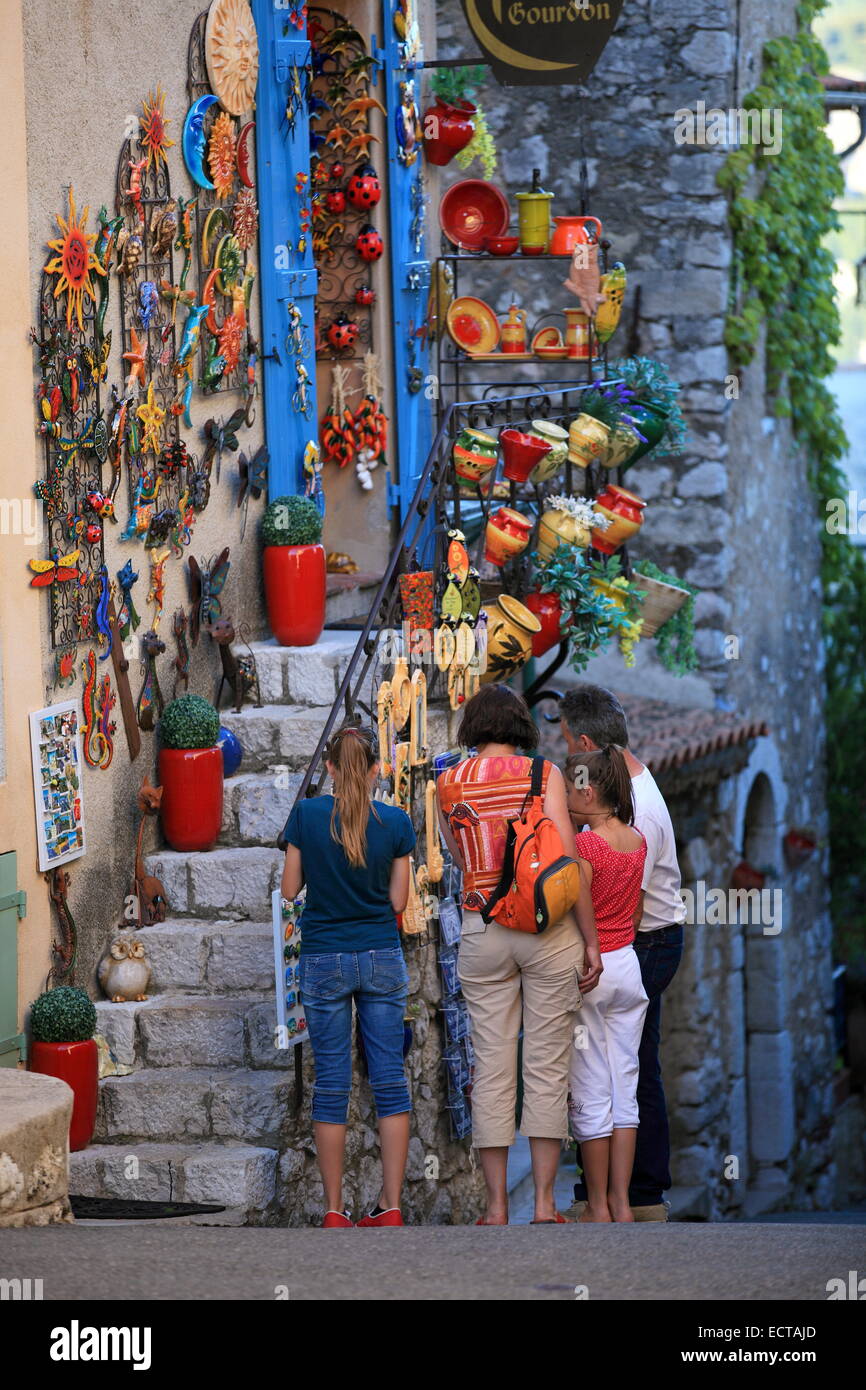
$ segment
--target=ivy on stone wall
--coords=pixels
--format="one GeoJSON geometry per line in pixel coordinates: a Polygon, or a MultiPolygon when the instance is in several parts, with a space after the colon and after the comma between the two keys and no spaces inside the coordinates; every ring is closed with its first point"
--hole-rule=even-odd
{"type": "MultiPolygon", "coordinates": [[[[790,416],[795,436],[806,452],[821,525],[827,696],[828,800],[830,817],[833,908],[838,954],[847,961],[866,956],[866,910],[863,887],[866,858],[866,657],[861,647],[866,633],[866,556],[843,534],[832,534],[826,526],[828,500],[847,498],[848,483],[840,466],[848,445],[833,396],[824,379],[835,368],[831,349],[839,339],[839,320],[832,280],[835,262],[825,243],[828,233],[838,225],[833,201],[844,191],[843,175],[824,126],[823,89],[818,78],[828,70],[826,54],[809,27],[827,0],[806,0],[798,6],[796,35],[776,38],[765,45],[762,82],[743,102],[747,109],[782,110],[782,145],[777,155],[764,155],[759,145],[744,145],[729,156],[717,180],[730,195],[729,219],[734,233],[734,302],[726,324],[726,343],[737,363],[752,361],[765,326],[767,383],[778,414],[790,416]]],[[[817,651],[805,650],[802,661],[815,663],[817,651]]]]}

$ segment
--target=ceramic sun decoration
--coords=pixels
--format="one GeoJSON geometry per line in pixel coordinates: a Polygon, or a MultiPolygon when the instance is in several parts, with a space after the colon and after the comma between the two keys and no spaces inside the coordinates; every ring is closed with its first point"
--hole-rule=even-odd
{"type": "Polygon", "coordinates": [[[85,206],[79,218],[77,213],[73,189],[70,184],[68,195],[69,208],[67,220],[58,214],[56,219],[62,233],[59,237],[48,242],[48,246],[56,255],[45,264],[44,274],[58,276],[54,297],[66,296],[66,327],[71,329],[75,319],[80,331],[84,331],[84,302],[89,301],[94,304],[96,299],[92,275],[106,276],[105,270],[95,255],[94,248],[98,233],[86,231],[89,208],[85,206]]]}
{"type": "Polygon", "coordinates": [[[254,106],[259,63],[258,40],[252,14],[247,0],[213,0],[208,12],[205,34],[205,54],[208,76],[213,91],[226,112],[238,116],[252,110],[254,106]]]}

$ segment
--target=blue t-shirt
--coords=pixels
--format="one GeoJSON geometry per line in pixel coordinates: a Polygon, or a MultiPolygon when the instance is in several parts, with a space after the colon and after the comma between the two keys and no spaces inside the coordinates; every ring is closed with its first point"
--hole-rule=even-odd
{"type": "Polygon", "coordinates": [[[411,852],[415,845],[415,834],[410,819],[403,809],[372,801],[367,826],[366,867],[351,867],[342,846],[331,837],[330,823],[334,800],[329,794],[299,802],[290,813],[285,838],[300,850],[304,877],[307,886],[306,901],[301,917],[302,955],[386,949],[399,944],[396,918],[388,896],[392,861],[411,852]]]}

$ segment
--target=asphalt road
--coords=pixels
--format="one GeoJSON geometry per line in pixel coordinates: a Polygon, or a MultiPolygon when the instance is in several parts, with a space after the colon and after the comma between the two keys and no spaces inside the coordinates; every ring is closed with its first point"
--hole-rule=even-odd
{"type": "Polygon", "coordinates": [[[866,1227],[838,1225],[646,1223],[629,1227],[409,1227],[397,1230],[223,1229],[138,1223],[113,1227],[76,1225],[0,1232],[0,1278],[42,1278],[44,1300],[270,1300],[281,1297],[295,1300],[576,1300],[827,1300],[827,1282],[855,1271],[866,1276],[866,1227]]]}

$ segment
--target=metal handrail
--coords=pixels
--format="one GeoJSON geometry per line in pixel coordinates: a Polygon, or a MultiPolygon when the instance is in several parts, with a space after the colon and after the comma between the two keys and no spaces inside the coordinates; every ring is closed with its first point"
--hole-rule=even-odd
{"type": "MultiPolygon", "coordinates": [[[[397,576],[405,570],[407,557],[412,556],[427,538],[431,507],[443,533],[449,525],[460,526],[461,490],[466,485],[453,480],[451,503],[453,514],[449,519],[445,494],[448,480],[448,458],[443,458],[443,446],[455,438],[457,417],[466,415],[463,425],[496,427],[496,416],[504,415],[503,426],[526,424],[533,418],[557,419],[574,416],[575,408],[568,400],[603,382],[573,382],[539,383],[539,388],[525,390],[513,395],[451,402],[444,412],[373,601],[320,736],[301,781],[293,804],[318,791],[321,781],[312,787],[326,746],[343,707],[347,718],[353,718],[359,691],[375,654],[375,646],[369,642],[374,629],[382,627],[396,608],[398,599],[397,576]],[[553,397],[561,396],[560,408],[553,408],[553,397]],[[362,669],[352,687],[355,674],[364,657],[362,669]],[[526,411],[520,413],[520,403],[526,403],[526,411]]],[[[492,490],[488,499],[476,488],[484,522],[492,505],[500,505],[492,490]]],[[[566,464],[565,490],[572,491],[572,464],[566,464]]],[[[544,489],[535,487],[535,501],[540,515],[544,489]]],[[[590,495],[592,484],[591,470],[585,470],[586,490],[590,495]]],[[[519,487],[512,482],[510,502],[514,503],[519,487]]],[[[279,848],[285,848],[285,831],[277,841],[279,848]]],[[[564,646],[554,666],[558,666],[566,651],[564,646]]],[[[478,550],[483,544],[483,526],[478,550]]]]}

